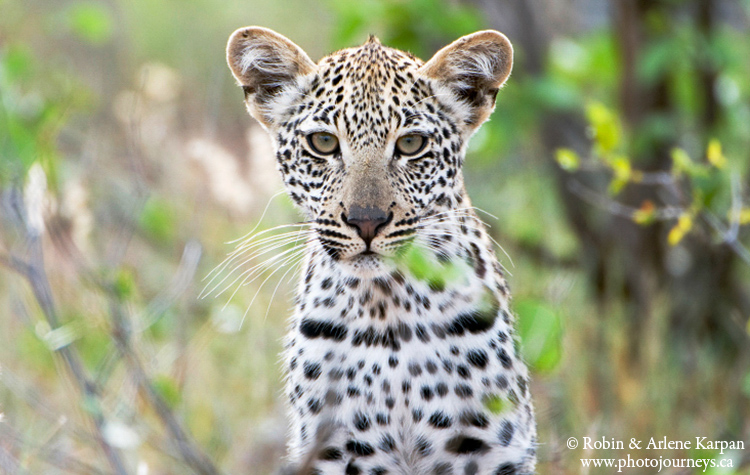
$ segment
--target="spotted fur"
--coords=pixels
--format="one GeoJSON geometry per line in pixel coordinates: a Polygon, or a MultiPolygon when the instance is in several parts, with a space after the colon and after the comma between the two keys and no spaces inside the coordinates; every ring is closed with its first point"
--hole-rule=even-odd
{"type": "Polygon", "coordinates": [[[312,226],[315,236],[309,240],[297,305],[286,346],[287,393],[291,407],[290,459],[305,464],[316,474],[528,474],[534,472],[536,432],[527,374],[515,343],[508,288],[487,233],[471,207],[463,182],[462,167],[468,140],[494,108],[496,94],[511,72],[512,48],[503,34],[487,30],[458,39],[425,63],[410,54],[381,45],[374,36],[361,46],[338,51],[315,64],[301,49],[285,37],[265,28],[249,27],[234,32],[228,46],[228,63],[245,93],[247,108],[273,138],[278,166],[288,192],[312,226]],[[440,269],[452,269],[455,276],[435,281],[399,264],[400,253],[414,244],[428,250],[426,258],[440,269]],[[377,210],[383,214],[370,242],[352,221],[357,210],[377,210]],[[426,147],[414,156],[404,156],[394,144],[399,138],[410,134],[425,138],[426,147]],[[339,139],[335,153],[323,155],[310,145],[309,136],[322,131],[339,139]]]}

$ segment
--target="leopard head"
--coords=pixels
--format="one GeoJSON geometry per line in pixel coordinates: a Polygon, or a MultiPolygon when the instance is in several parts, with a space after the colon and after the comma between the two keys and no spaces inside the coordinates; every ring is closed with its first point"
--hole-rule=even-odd
{"type": "Polygon", "coordinates": [[[315,63],[302,49],[281,34],[257,26],[238,29],[229,40],[227,51],[229,67],[244,91],[247,110],[271,135],[276,152],[277,164],[289,195],[316,230],[317,239],[332,259],[355,267],[372,268],[424,231],[430,218],[470,206],[463,182],[462,168],[468,139],[494,110],[496,94],[511,72],[513,52],[510,42],[501,33],[487,29],[461,38],[437,52],[427,63],[408,53],[383,46],[374,36],[361,46],[336,52],[315,63]]]}

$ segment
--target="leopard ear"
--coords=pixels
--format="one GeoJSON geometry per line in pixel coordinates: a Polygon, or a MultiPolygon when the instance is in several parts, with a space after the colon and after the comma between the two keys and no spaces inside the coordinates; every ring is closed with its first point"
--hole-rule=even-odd
{"type": "Polygon", "coordinates": [[[246,102],[250,114],[267,127],[273,124],[273,106],[281,91],[296,84],[299,77],[315,72],[317,66],[301,48],[285,37],[269,29],[258,27],[246,27],[237,30],[231,35],[227,47],[227,60],[232,73],[245,92],[246,102]]]}
{"type": "Polygon", "coordinates": [[[465,121],[468,126],[476,128],[487,119],[494,108],[496,95],[500,87],[504,84],[511,72],[513,60],[513,49],[508,39],[502,34],[493,30],[484,30],[462,37],[439,51],[419,69],[422,74],[435,80],[452,91],[455,96],[468,107],[468,114],[465,121]]]}

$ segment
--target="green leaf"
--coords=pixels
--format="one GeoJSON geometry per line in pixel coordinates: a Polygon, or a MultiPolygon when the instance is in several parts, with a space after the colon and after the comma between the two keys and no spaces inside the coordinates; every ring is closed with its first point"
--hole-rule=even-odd
{"type": "Polygon", "coordinates": [[[705,166],[695,163],[684,149],[676,147],[671,150],[671,156],[673,163],[673,173],[676,175],[686,174],[692,177],[705,176],[709,173],[705,166]]]}
{"type": "Polygon", "coordinates": [[[171,409],[175,407],[181,402],[181,392],[178,384],[172,377],[165,375],[159,375],[152,380],[152,387],[154,390],[164,401],[171,409]]]}
{"type": "Polygon", "coordinates": [[[519,302],[514,306],[518,317],[518,333],[521,340],[521,348],[524,358],[533,370],[542,373],[548,373],[554,370],[560,362],[562,355],[562,327],[559,315],[545,303],[534,300],[524,300],[519,302]]]}
{"type": "Polygon", "coordinates": [[[678,218],[677,222],[668,233],[668,242],[670,246],[676,246],[693,227],[693,218],[690,212],[686,211],[678,218]]]}
{"type": "Polygon", "coordinates": [[[152,238],[163,243],[170,243],[173,239],[175,234],[176,220],[175,212],[167,202],[157,199],[152,198],[145,205],[139,219],[139,223],[142,229],[152,238]]]}
{"type": "Polygon", "coordinates": [[[0,60],[3,82],[14,83],[29,77],[33,73],[34,65],[33,57],[28,49],[25,45],[12,45],[6,49],[0,60]]]}
{"type": "Polygon", "coordinates": [[[418,280],[424,282],[432,288],[438,290],[443,290],[448,283],[458,280],[467,271],[464,267],[453,261],[441,262],[437,260],[434,254],[426,248],[415,244],[411,244],[406,246],[394,257],[394,261],[397,267],[406,271],[418,280]]]}
{"type": "Polygon", "coordinates": [[[638,210],[634,211],[632,217],[633,221],[638,224],[644,226],[651,224],[655,220],[656,216],[656,207],[652,201],[648,200],[644,200],[641,206],[638,210]]]}
{"type": "Polygon", "coordinates": [[[637,75],[639,79],[646,83],[653,83],[665,75],[674,64],[675,45],[673,40],[669,38],[666,38],[654,41],[647,45],[637,64],[637,75]]]}
{"type": "Polygon", "coordinates": [[[629,159],[625,156],[618,155],[609,160],[608,163],[614,175],[613,179],[610,183],[608,191],[612,195],[618,194],[630,180],[632,175],[632,168],[629,159]]]}
{"type": "Polygon", "coordinates": [[[104,43],[111,38],[113,30],[113,21],[112,16],[108,8],[102,3],[85,2],[76,4],[72,6],[68,13],[69,26],[73,33],[81,39],[93,45],[99,45],[104,43]]]}
{"type": "Polygon", "coordinates": [[[103,329],[89,327],[82,331],[81,339],[76,342],[76,347],[80,352],[83,362],[89,370],[93,371],[99,368],[112,346],[112,342],[108,334],[103,329]]]}
{"type": "Polygon", "coordinates": [[[483,398],[483,404],[486,409],[491,413],[495,415],[499,415],[511,409],[512,409],[513,405],[511,401],[498,395],[488,395],[483,398]]]}
{"type": "Polygon", "coordinates": [[[136,287],[135,278],[132,272],[126,269],[122,268],[117,271],[114,279],[113,286],[115,293],[120,300],[127,300],[133,296],[136,287]]]}
{"type": "Polygon", "coordinates": [[[577,170],[580,166],[580,159],[576,152],[571,149],[565,148],[561,148],[556,150],[555,158],[557,162],[561,168],[567,171],[573,171],[577,170]]]}
{"type": "Polygon", "coordinates": [[[726,158],[723,153],[721,143],[716,139],[711,139],[708,144],[707,149],[707,158],[710,164],[717,168],[721,169],[725,167],[727,162],[726,158]]]}
{"type": "Polygon", "coordinates": [[[601,103],[597,102],[591,102],[586,109],[586,113],[591,129],[592,135],[599,153],[605,156],[610,153],[615,151],[619,145],[622,137],[622,129],[618,116],[601,103]]]}
{"type": "Polygon", "coordinates": [[[55,367],[55,363],[52,354],[44,340],[30,327],[21,331],[19,336],[14,341],[16,345],[16,350],[19,361],[22,361],[37,370],[42,370],[54,375],[55,367]]]}

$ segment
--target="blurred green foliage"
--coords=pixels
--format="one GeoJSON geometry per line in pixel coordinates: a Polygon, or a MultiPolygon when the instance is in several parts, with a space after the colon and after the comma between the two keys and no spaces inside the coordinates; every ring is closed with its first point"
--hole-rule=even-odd
{"type": "Polygon", "coordinates": [[[532,370],[541,373],[549,373],[557,367],[561,360],[563,352],[562,342],[563,330],[560,314],[543,301],[531,299],[516,301],[513,306],[517,314],[517,329],[518,335],[522,342],[522,354],[532,370]]]}
{"type": "Polygon", "coordinates": [[[173,242],[175,237],[177,216],[171,204],[163,200],[156,198],[152,198],[146,204],[141,212],[139,219],[139,223],[144,232],[150,237],[161,243],[168,243],[173,242]]]}
{"type": "Polygon", "coordinates": [[[152,385],[154,389],[162,398],[170,408],[174,408],[181,402],[181,392],[177,382],[173,378],[166,375],[158,375],[152,379],[152,385]]]}
{"type": "Polygon", "coordinates": [[[24,177],[32,164],[38,161],[42,164],[51,183],[55,184],[56,166],[58,155],[57,137],[60,131],[65,125],[70,108],[76,105],[76,95],[70,78],[45,68],[40,65],[29,48],[21,44],[5,43],[0,46],[0,130],[4,131],[0,139],[0,185],[9,185],[11,181],[24,177]]]}
{"type": "Polygon", "coordinates": [[[442,47],[445,37],[457,38],[482,28],[481,13],[475,8],[461,3],[444,0],[417,0],[413,1],[395,0],[366,0],[358,2],[343,0],[326,0],[336,18],[333,30],[333,49],[340,49],[359,44],[370,34],[378,34],[382,43],[388,46],[411,52],[420,57],[426,58],[433,53],[435,47],[442,47]]]}
{"type": "Polygon", "coordinates": [[[72,32],[81,39],[94,45],[103,44],[111,38],[114,30],[114,20],[111,12],[105,4],[97,2],[81,2],[71,5],[67,13],[67,19],[72,32]]]}
{"type": "Polygon", "coordinates": [[[430,288],[435,289],[444,290],[447,284],[458,281],[462,278],[469,269],[465,266],[462,266],[458,263],[451,261],[443,262],[436,258],[435,254],[426,247],[415,244],[407,244],[394,258],[394,262],[397,267],[404,270],[409,274],[418,280],[427,284],[430,288]]]}

